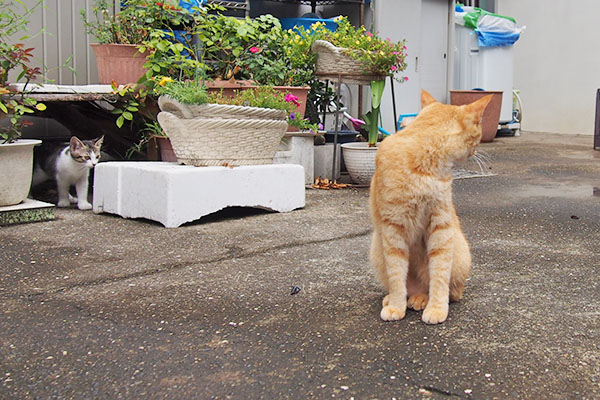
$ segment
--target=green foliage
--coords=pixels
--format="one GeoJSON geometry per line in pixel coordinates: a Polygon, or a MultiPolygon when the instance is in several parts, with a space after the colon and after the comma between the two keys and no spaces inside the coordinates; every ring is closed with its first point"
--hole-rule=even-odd
{"type": "Polygon", "coordinates": [[[166,95],[184,104],[204,104],[209,102],[209,95],[202,81],[173,81],[166,84],[156,86],[154,93],[158,95],[166,95]]]}
{"type": "Polygon", "coordinates": [[[92,35],[102,44],[140,44],[148,40],[153,29],[161,29],[165,27],[182,25],[188,15],[175,7],[164,5],[160,2],[141,0],[122,0],[121,5],[121,11],[113,15],[113,0],[96,0],[92,12],[94,17],[91,21],[83,8],[80,13],[88,34],[92,35]]]}
{"type": "Polygon", "coordinates": [[[270,86],[259,86],[254,88],[236,91],[233,97],[225,96],[222,91],[210,92],[208,101],[209,103],[234,105],[283,110],[290,112],[295,109],[295,105],[286,101],[283,93],[275,90],[270,86]]]}
{"type": "MultiPolygon", "coordinates": [[[[30,82],[35,80],[41,73],[40,68],[30,66],[33,48],[24,48],[22,43],[12,44],[7,42],[11,37],[22,32],[26,34],[30,16],[36,7],[42,4],[40,0],[29,9],[21,0],[0,0],[0,118],[7,118],[11,123],[0,131],[0,143],[10,143],[19,138],[24,124],[22,117],[27,114],[33,114],[35,110],[42,111],[46,109],[46,105],[37,101],[29,96],[28,86],[30,82]],[[16,82],[24,82],[24,87],[18,91],[8,82],[10,71],[18,71],[16,82]]],[[[27,39],[27,34],[19,39],[27,39]]]]}
{"type": "Polygon", "coordinates": [[[385,85],[385,80],[380,80],[376,81],[371,81],[371,109],[365,116],[365,120],[368,131],[368,143],[370,147],[375,146],[379,135],[378,129],[378,125],[380,110],[381,99],[384,91],[385,85]]]}

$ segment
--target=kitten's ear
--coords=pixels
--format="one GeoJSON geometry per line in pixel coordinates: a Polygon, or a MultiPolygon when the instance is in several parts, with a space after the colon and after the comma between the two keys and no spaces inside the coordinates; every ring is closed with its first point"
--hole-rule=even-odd
{"type": "Polygon", "coordinates": [[[492,99],[493,95],[491,94],[483,97],[474,102],[467,105],[466,108],[469,113],[471,113],[480,121],[484,111],[492,99]]]}
{"type": "Polygon", "coordinates": [[[70,148],[72,152],[73,152],[84,146],[84,145],[77,137],[73,136],[72,136],[70,140],[70,148]]]}
{"type": "Polygon", "coordinates": [[[424,108],[429,105],[433,103],[437,102],[430,93],[429,94],[426,90],[422,89],[421,94],[421,104],[422,108],[424,108]]]}
{"type": "Polygon", "coordinates": [[[95,147],[100,148],[102,145],[104,137],[104,135],[94,141],[94,143],[95,147]]]}

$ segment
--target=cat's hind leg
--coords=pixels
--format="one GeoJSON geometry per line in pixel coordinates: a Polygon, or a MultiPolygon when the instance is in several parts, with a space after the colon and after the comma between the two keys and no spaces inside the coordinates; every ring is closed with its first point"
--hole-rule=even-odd
{"type": "Polygon", "coordinates": [[[71,203],[70,201],[70,197],[69,190],[70,186],[68,182],[67,182],[63,179],[57,179],[57,183],[58,201],[57,206],[60,207],[69,207],[71,203]]]}
{"type": "Polygon", "coordinates": [[[460,230],[455,237],[455,244],[453,265],[450,282],[449,297],[450,302],[455,302],[461,300],[463,296],[463,293],[466,281],[470,272],[472,262],[469,247],[463,233],[460,230]]]}
{"type": "Polygon", "coordinates": [[[429,300],[429,281],[428,260],[425,254],[426,250],[424,241],[420,241],[410,248],[409,270],[407,278],[407,294],[408,298],[407,307],[417,311],[423,310],[426,306],[429,300]]]}
{"type": "Polygon", "coordinates": [[[428,286],[420,281],[418,277],[413,276],[409,270],[409,274],[407,278],[407,294],[408,298],[407,303],[408,308],[418,311],[423,310],[426,306],[429,300],[428,291],[428,286]]]}
{"type": "MultiPolygon", "coordinates": [[[[388,281],[385,266],[385,261],[381,241],[381,237],[376,228],[373,233],[372,238],[370,252],[370,260],[375,272],[376,278],[382,285],[386,291],[389,291],[388,281]]],[[[382,302],[382,306],[388,305],[389,301],[389,295],[386,295],[382,302]]]]}

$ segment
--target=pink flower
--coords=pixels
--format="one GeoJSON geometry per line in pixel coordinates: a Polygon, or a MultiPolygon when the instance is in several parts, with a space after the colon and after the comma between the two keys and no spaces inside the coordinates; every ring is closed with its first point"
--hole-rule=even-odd
{"type": "Polygon", "coordinates": [[[288,102],[294,103],[297,107],[300,106],[299,99],[298,97],[290,93],[287,93],[285,97],[285,101],[288,102]]]}
{"type": "Polygon", "coordinates": [[[392,67],[391,65],[391,70],[394,71],[398,70],[397,69],[397,68],[394,64],[392,67]]]}
{"type": "Polygon", "coordinates": [[[408,81],[409,78],[408,77],[404,77],[403,79],[405,82],[408,81]]]}
{"type": "Polygon", "coordinates": [[[261,50],[257,47],[251,47],[249,50],[250,52],[254,54],[255,53],[259,52],[261,50]]]}

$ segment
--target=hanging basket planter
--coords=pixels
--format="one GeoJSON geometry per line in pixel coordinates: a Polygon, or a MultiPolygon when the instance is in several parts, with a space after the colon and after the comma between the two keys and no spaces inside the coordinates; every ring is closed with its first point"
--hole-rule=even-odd
{"type": "Polygon", "coordinates": [[[341,76],[346,83],[357,84],[368,84],[374,80],[384,80],[387,76],[378,74],[374,74],[370,71],[366,71],[364,66],[360,62],[349,55],[349,50],[344,48],[337,47],[328,41],[320,40],[316,40],[311,47],[312,51],[317,54],[315,70],[316,75],[322,77],[335,81],[341,76]]]}

